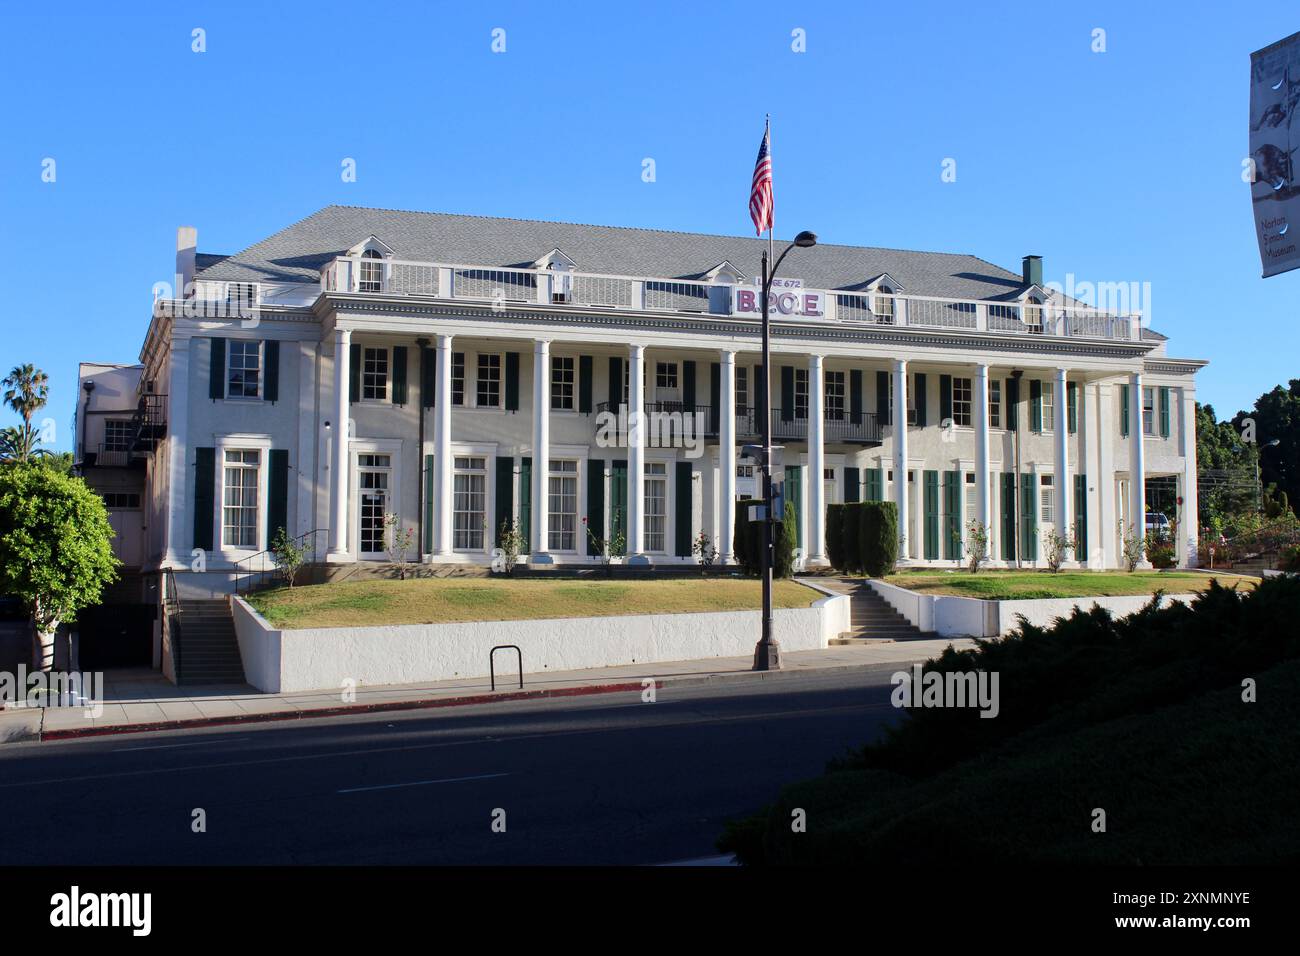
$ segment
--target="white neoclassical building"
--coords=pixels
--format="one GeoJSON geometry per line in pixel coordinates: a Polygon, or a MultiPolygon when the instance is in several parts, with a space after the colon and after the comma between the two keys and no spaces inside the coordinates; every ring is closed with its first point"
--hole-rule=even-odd
{"type": "Polygon", "coordinates": [[[597,560],[593,540],[623,531],[629,562],[688,563],[701,533],[730,561],[737,500],[757,494],[754,470],[742,449],[757,440],[760,407],[770,407],[786,499],[797,507],[800,544],[809,564],[825,561],[825,505],[878,498],[898,503],[904,561],[922,565],[958,562],[972,520],[988,527],[993,565],[1042,566],[1047,531],[1073,532],[1079,544],[1070,563],[1095,568],[1118,566],[1126,529],[1143,530],[1149,509],[1174,513],[1180,563],[1196,559],[1196,471],[1194,426],[1195,374],[1206,362],[1169,356],[1164,338],[1133,316],[1090,309],[1045,287],[1037,256],[1012,273],[973,256],[827,245],[792,251],[775,294],[770,376],[759,365],[759,239],[338,206],[324,209],[233,255],[197,254],[195,229],[179,230],[175,292],[159,294],[140,355],[138,394],[127,406],[153,410],[143,438],[128,440],[131,459],[145,459],[140,570],[177,569],[229,574],[269,547],[274,531],[319,535],[329,562],[386,560],[385,515],[396,514],[427,563],[488,563],[504,525],[522,531],[532,564],[588,564],[597,560]]]}

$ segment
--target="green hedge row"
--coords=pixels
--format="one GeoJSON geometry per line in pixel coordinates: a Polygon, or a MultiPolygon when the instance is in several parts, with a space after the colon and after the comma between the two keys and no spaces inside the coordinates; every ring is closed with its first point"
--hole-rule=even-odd
{"type": "MultiPolygon", "coordinates": [[[[749,508],[757,503],[752,500],[737,500],[736,507],[733,546],[736,558],[745,574],[757,576],[761,573],[762,553],[762,523],[749,521],[749,508]]],[[[792,576],[795,545],[796,518],[793,503],[786,502],[784,520],[776,523],[774,529],[774,560],[773,573],[775,578],[788,578],[792,576]]]]}
{"type": "Polygon", "coordinates": [[[897,509],[895,502],[875,501],[828,505],[825,533],[828,558],[833,567],[847,573],[864,573],[873,577],[881,577],[891,572],[897,560],[899,543],[897,509]]]}

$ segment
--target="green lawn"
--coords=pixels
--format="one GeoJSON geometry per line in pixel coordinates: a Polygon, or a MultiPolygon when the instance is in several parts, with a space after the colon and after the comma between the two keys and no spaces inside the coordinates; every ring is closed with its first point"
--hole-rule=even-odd
{"type": "MultiPolygon", "coordinates": [[[[440,623],[745,610],[758,610],[761,598],[760,581],[731,578],[693,578],[653,580],[628,580],[428,578],[408,581],[373,580],[276,589],[252,595],[248,600],[273,626],[283,628],[312,628],[398,624],[440,623]]],[[[807,607],[823,594],[786,580],[775,583],[773,598],[775,608],[807,607]]]]}
{"type": "Polygon", "coordinates": [[[883,579],[887,583],[925,594],[969,597],[990,600],[1061,598],[1091,596],[1142,595],[1161,590],[1168,594],[1191,593],[1206,588],[1212,576],[1225,586],[1253,587],[1257,579],[1227,575],[1211,575],[1191,571],[1136,572],[1064,571],[1055,574],[1045,571],[1014,571],[986,570],[973,575],[966,571],[941,571],[929,569],[892,574],[883,579]]]}

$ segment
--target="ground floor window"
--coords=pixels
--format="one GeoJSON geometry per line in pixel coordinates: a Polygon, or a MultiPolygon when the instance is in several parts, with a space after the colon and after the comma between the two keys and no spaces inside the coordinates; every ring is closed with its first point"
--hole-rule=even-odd
{"type": "Polygon", "coordinates": [[[666,550],[667,482],[667,464],[651,462],[645,465],[644,496],[645,521],[644,528],[644,549],[648,552],[662,552],[666,550]]]}
{"type": "Polygon", "coordinates": [[[385,516],[390,509],[389,502],[391,467],[391,455],[363,453],[357,456],[358,510],[358,551],[363,554],[378,554],[386,551],[385,532],[385,516]]]}
{"type": "Polygon", "coordinates": [[[1044,525],[1055,523],[1055,500],[1053,475],[1041,475],[1040,480],[1040,520],[1044,525]]]}
{"type": "Polygon", "coordinates": [[[480,551],[484,549],[484,538],[486,495],[486,459],[482,457],[455,457],[454,462],[453,491],[453,549],[458,550],[480,551]]]}
{"type": "Polygon", "coordinates": [[[257,547],[259,469],[261,456],[258,450],[226,450],[224,456],[222,547],[250,549],[257,547]]]}
{"type": "Polygon", "coordinates": [[[577,547],[578,477],[578,465],[576,461],[566,460],[551,460],[549,468],[548,523],[548,549],[552,551],[575,551],[577,547]]]}

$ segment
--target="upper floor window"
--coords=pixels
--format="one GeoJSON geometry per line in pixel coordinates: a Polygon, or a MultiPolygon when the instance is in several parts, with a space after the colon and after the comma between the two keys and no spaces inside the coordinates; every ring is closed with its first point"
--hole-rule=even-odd
{"type": "Polygon", "coordinates": [[[232,399],[257,398],[261,395],[262,344],[258,341],[249,341],[233,339],[228,342],[227,379],[227,397],[232,399]]]}
{"type": "Polygon", "coordinates": [[[657,362],[655,382],[656,390],[656,398],[661,401],[668,400],[676,400],[679,396],[679,379],[677,362],[657,362]]]}
{"type": "Polygon", "coordinates": [[[809,374],[806,368],[794,368],[794,411],[796,419],[806,419],[808,415],[809,397],[809,374]]]}
{"type": "Polygon", "coordinates": [[[564,410],[573,410],[575,406],[574,398],[575,384],[575,361],[573,357],[567,356],[553,356],[551,363],[551,404],[553,409],[564,410]]]}
{"type": "Polygon", "coordinates": [[[1153,387],[1144,386],[1142,390],[1143,394],[1143,407],[1142,411],[1143,433],[1146,437],[1156,435],[1155,424],[1155,391],[1153,387]]]}
{"type": "Polygon", "coordinates": [[[972,422],[972,380],[968,378],[953,377],[952,382],[952,413],[954,426],[969,427],[972,422]]]}
{"type": "Polygon", "coordinates": [[[363,400],[373,400],[386,401],[388,396],[389,358],[388,348],[365,347],[363,351],[362,386],[361,395],[363,400]]]}
{"type": "Polygon", "coordinates": [[[993,428],[1001,428],[1001,382],[997,379],[989,379],[989,425],[993,428]]]}
{"type": "Polygon", "coordinates": [[[1027,300],[1023,307],[1023,319],[1028,331],[1032,333],[1042,333],[1044,330],[1042,305],[1034,300],[1027,300]]]}
{"type": "MultiPolygon", "coordinates": [[[[893,424],[894,408],[894,375],[890,373],[887,377],[887,407],[885,411],[887,424],[893,424]]],[[[907,400],[907,424],[916,425],[916,387],[908,389],[907,400]]]]}
{"type": "Polygon", "coordinates": [[[465,356],[463,352],[453,352],[451,359],[451,393],[452,405],[462,407],[465,403],[465,356]]]}
{"type": "Polygon", "coordinates": [[[735,370],[735,383],[736,409],[738,414],[747,413],[749,404],[748,368],[738,366],[735,370]]]}
{"type": "Polygon", "coordinates": [[[373,250],[368,250],[363,253],[359,268],[358,289],[362,292],[382,292],[383,278],[383,267],[381,254],[373,250]]]}
{"type": "Polygon", "coordinates": [[[1050,432],[1054,430],[1055,418],[1055,406],[1054,381],[1043,381],[1041,385],[1041,422],[1043,431],[1050,432]]]}
{"type": "Polygon", "coordinates": [[[129,450],[132,434],[132,424],[130,420],[122,420],[110,419],[105,422],[104,451],[117,451],[124,452],[129,450]]]}
{"type": "Polygon", "coordinates": [[[476,406],[481,407],[499,407],[501,403],[501,355],[495,353],[478,355],[478,374],[476,386],[476,406]]]}
{"type": "Polygon", "coordinates": [[[824,419],[838,421],[845,419],[845,398],[846,394],[845,379],[845,371],[826,371],[824,382],[825,406],[824,419]]]}
{"type": "Polygon", "coordinates": [[[879,324],[894,324],[895,314],[895,304],[893,296],[889,289],[882,286],[877,291],[873,300],[873,311],[879,324]]]}

